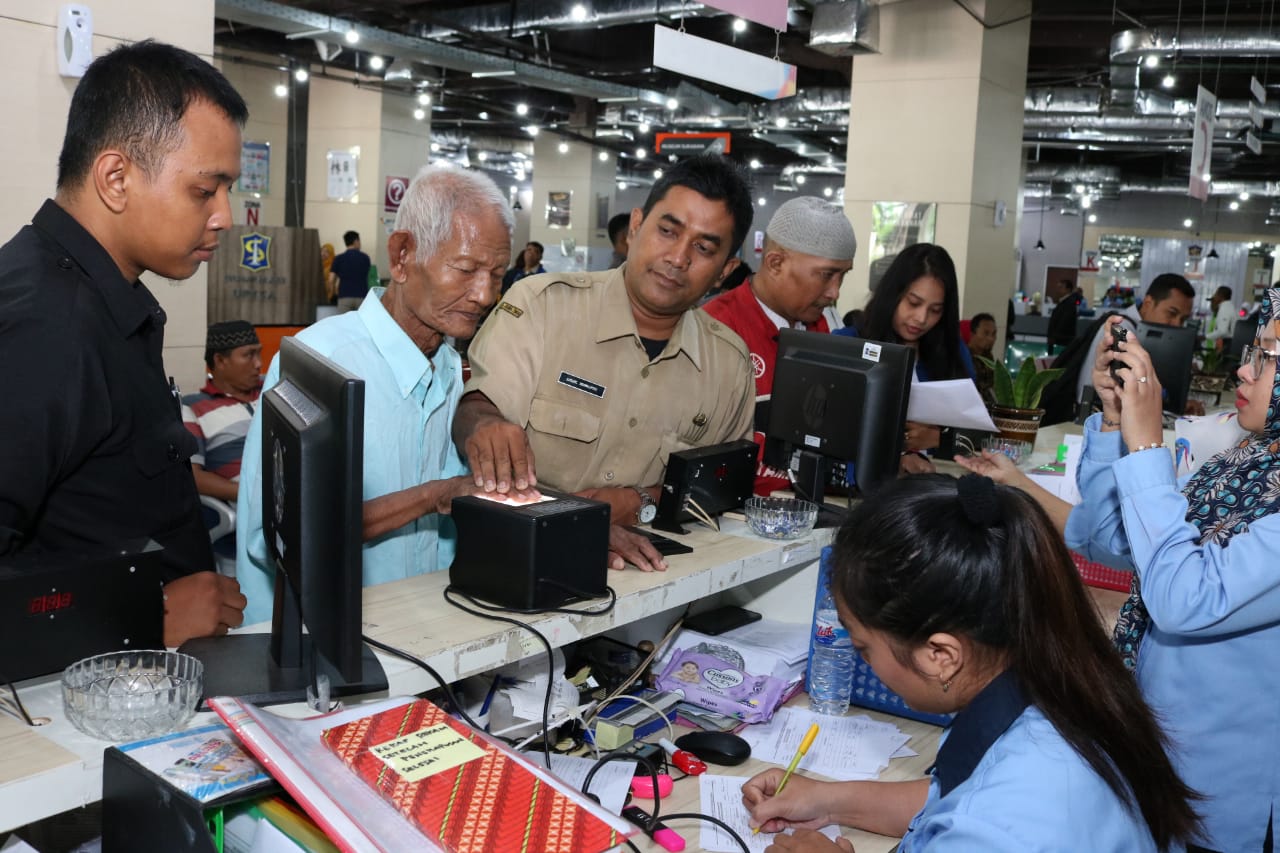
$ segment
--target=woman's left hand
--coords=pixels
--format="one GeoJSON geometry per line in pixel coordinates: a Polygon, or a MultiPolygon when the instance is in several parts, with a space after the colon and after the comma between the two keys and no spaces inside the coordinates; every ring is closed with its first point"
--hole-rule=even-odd
{"type": "Polygon", "coordinates": [[[1123,383],[1115,392],[1121,403],[1120,419],[1122,436],[1125,444],[1131,451],[1140,446],[1144,447],[1160,443],[1163,439],[1162,413],[1163,409],[1163,390],[1149,355],[1141,344],[1132,339],[1125,342],[1123,359],[1126,366],[1117,370],[1117,375],[1123,383]]]}
{"type": "Polygon", "coordinates": [[[904,451],[910,451],[928,450],[939,447],[941,440],[941,427],[908,421],[905,423],[904,438],[904,451]]]}
{"type": "Polygon", "coordinates": [[[833,842],[819,832],[812,830],[798,830],[790,835],[777,835],[770,846],[766,848],[765,853],[856,853],[852,843],[842,837],[833,842]]]}

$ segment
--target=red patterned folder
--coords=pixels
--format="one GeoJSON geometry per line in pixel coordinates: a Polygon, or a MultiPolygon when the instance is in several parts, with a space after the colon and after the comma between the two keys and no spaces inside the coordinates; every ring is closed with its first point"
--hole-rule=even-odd
{"type": "Polygon", "coordinates": [[[325,730],[321,736],[327,746],[431,839],[454,853],[599,853],[621,844],[622,835],[536,775],[517,760],[426,700],[417,701],[325,730]],[[483,751],[483,756],[414,782],[408,781],[370,750],[374,747],[442,722],[483,751]]]}

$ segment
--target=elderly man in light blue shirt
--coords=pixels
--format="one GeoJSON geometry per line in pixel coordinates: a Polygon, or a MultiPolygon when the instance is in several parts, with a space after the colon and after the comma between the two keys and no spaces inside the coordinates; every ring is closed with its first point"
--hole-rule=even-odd
{"type": "MultiPolygon", "coordinates": [[[[372,289],[357,311],[325,319],[300,332],[297,339],[365,380],[363,551],[364,585],[372,585],[449,567],[454,554],[455,532],[447,514],[453,497],[477,491],[449,435],[462,388],[461,360],[445,338],[469,338],[497,298],[509,259],[513,217],[505,199],[487,176],[448,167],[428,167],[419,172],[407,191],[388,242],[391,278],[389,287],[372,289]]],[[[261,411],[259,407],[246,440],[237,511],[237,578],[247,599],[245,624],[271,618],[275,572],[268,560],[262,525],[261,411]]],[[[266,389],[279,381],[278,358],[267,371],[266,389]]]]}

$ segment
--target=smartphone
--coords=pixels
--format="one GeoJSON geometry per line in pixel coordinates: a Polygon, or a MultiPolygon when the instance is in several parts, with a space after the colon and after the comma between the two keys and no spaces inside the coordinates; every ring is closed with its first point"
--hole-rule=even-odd
{"type": "Polygon", "coordinates": [[[719,635],[741,626],[757,621],[762,618],[760,613],[735,606],[723,606],[715,609],[695,614],[687,618],[684,623],[684,627],[705,634],[714,636],[719,635]]]}
{"type": "MultiPolygon", "coordinates": [[[[1113,343],[1110,348],[1113,351],[1120,352],[1119,343],[1127,341],[1128,335],[1128,329],[1119,323],[1112,326],[1111,332],[1113,339],[1113,343]]],[[[1124,385],[1123,380],[1116,374],[1119,369],[1127,367],[1125,363],[1118,360],[1114,360],[1109,364],[1111,378],[1121,387],[1124,385]]]]}

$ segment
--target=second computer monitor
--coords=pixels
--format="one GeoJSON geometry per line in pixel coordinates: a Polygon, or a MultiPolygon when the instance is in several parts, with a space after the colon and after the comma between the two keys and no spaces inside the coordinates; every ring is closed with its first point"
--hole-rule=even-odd
{"type": "MultiPolygon", "coordinates": [[[[767,437],[783,441],[800,454],[853,464],[853,480],[859,491],[866,495],[898,475],[908,401],[916,351],[906,346],[783,328],[779,335],[779,350],[772,391],[767,437]]],[[[821,483],[799,483],[808,498],[821,502],[821,483]]]]}

